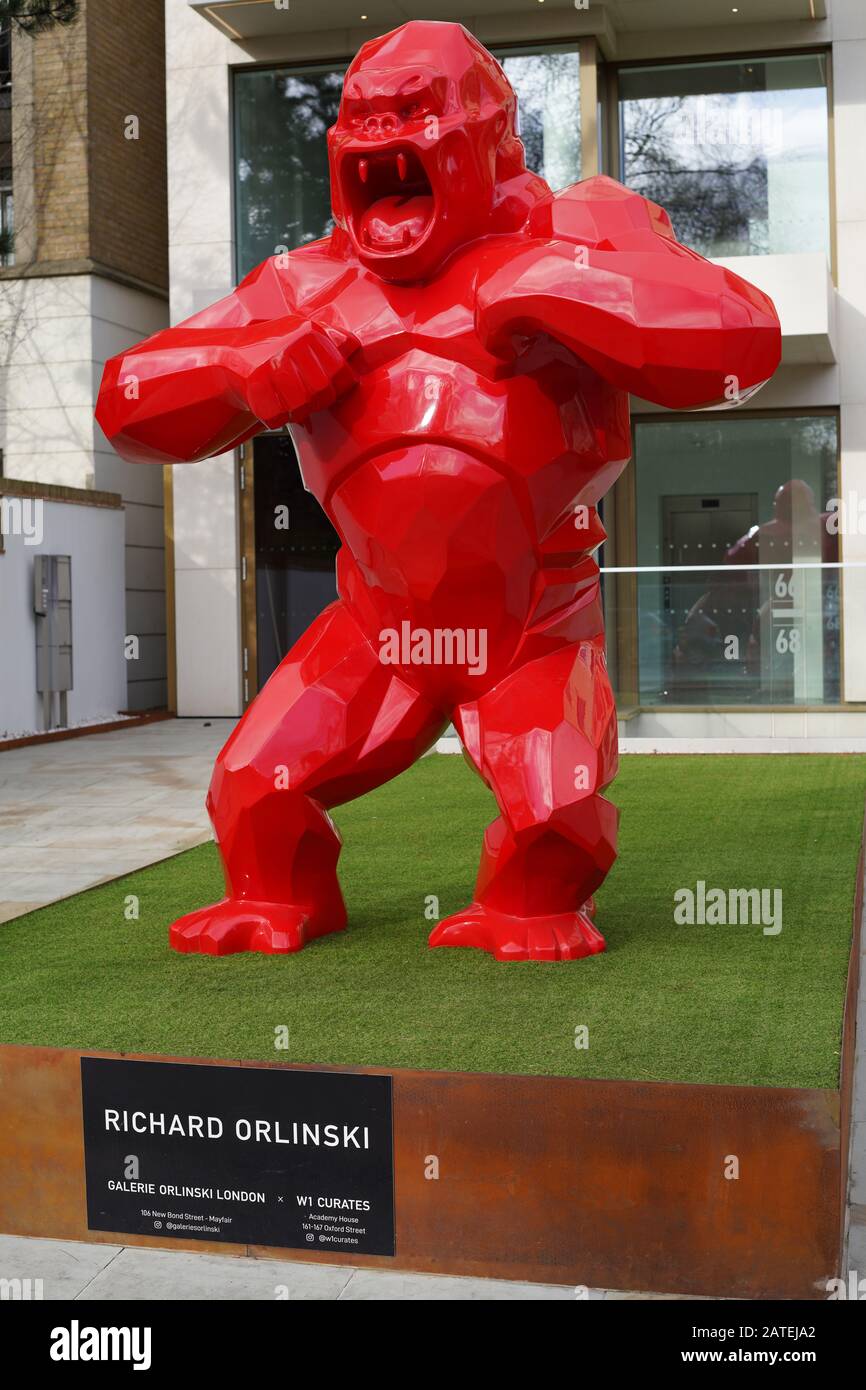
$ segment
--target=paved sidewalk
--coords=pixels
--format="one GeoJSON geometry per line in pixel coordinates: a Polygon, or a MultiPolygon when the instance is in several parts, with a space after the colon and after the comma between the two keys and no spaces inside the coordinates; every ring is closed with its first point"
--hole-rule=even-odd
{"type": "Polygon", "coordinates": [[[233,728],[233,720],[172,719],[126,730],[34,745],[0,753],[0,923],[208,840],[211,830],[203,803],[215,756],[233,728]]]}
{"type": "Polygon", "coordinates": [[[645,1294],[475,1278],[461,1278],[358,1269],[352,1267],[177,1252],[128,1247],[0,1236],[0,1279],[30,1281],[21,1291],[46,1300],[104,1301],[255,1300],[331,1301],[344,1300],[383,1301],[575,1301],[578,1297],[599,1300],[677,1299],[676,1295],[645,1294]],[[41,1288],[32,1283],[42,1279],[41,1288]]]}

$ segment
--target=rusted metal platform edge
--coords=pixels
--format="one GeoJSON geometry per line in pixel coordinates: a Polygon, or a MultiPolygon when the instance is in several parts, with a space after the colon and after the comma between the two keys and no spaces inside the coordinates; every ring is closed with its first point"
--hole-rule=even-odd
{"type": "MultiPolygon", "coordinates": [[[[821,1298],[838,1272],[845,1170],[840,1091],[668,1083],[304,1065],[303,1070],[392,1075],[394,1081],[394,1144],[397,1250],[394,1258],[291,1250],[290,1258],[323,1263],[735,1298],[821,1298]],[[439,1178],[429,1179],[431,1155],[437,1160],[439,1178]]],[[[261,1247],[94,1232],[87,1229],[79,1058],[131,1056],[101,1051],[0,1045],[0,1232],[264,1258],[289,1252],[261,1247]]],[[[240,1067],[295,1067],[291,1063],[148,1056],[140,1060],[240,1067]]]]}

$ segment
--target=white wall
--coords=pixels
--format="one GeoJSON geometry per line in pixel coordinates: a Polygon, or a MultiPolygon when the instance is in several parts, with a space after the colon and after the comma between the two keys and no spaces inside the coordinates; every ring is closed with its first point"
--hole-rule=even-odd
{"type": "MultiPolygon", "coordinates": [[[[171,322],[176,323],[229,292],[234,285],[229,90],[229,62],[243,61],[246,55],[186,4],[166,0],[166,54],[171,322]]],[[[173,473],[178,714],[229,716],[241,713],[240,598],[234,454],[229,454],[199,464],[174,466],[173,473]]]]}
{"type": "MultiPolygon", "coordinates": [[[[124,502],[126,548],[125,552],[126,632],[139,638],[139,659],[127,665],[127,707],[136,711],[167,704],[166,663],[165,529],[163,498],[163,470],[160,466],[128,465],[110,447],[92,415],[94,487],[119,493],[124,502]]],[[[168,325],[168,303],[163,299],[101,277],[90,277],[92,353],[92,400],[96,401],[104,363],[110,357],[168,325]]]]}
{"type": "Polygon", "coordinates": [[[4,453],[5,476],[85,488],[94,486],[92,351],[90,276],[65,276],[2,281],[0,285],[0,305],[2,309],[3,355],[0,406],[0,439],[4,453]]]}
{"type": "Polygon", "coordinates": [[[140,660],[128,668],[129,686],[125,700],[128,708],[146,708],[165,702],[165,599],[162,469],[127,465],[110,448],[93,415],[104,360],[166,325],[168,313],[164,299],[95,275],[32,277],[0,282],[0,446],[3,450],[3,472],[8,478],[117,492],[125,501],[126,554],[120,589],[126,591],[127,630],[140,637],[140,660]]]}
{"type": "MultiPolygon", "coordinates": [[[[861,0],[832,0],[838,281],[837,331],[840,383],[841,497],[845,498],[853,490],[866,505],[866,180],[862,171],[866,144],[866,7],[861,0]]],[[[866,702],[866,568],[853,567],[866,564],[866,534],[842,536],[842,560],[853,566],[843,573],[844,695],[848,701],[866,702]]]]}
{"type": "Polygon", "coordinates": [[[73,650],[73,687],[68,696],[68,716],[71,723],[98,717],[113,718],[126,704],[126,663],[123,650],[124,628],[124,515],[121,509],[46,501],[42,504],[43,534],[39,545],[25,544],[25,536],[6,534],[0,560],[0,735],[26,734],[41,729],[41,698],[36,691],[35,618],[33,612],[33,557],[39,553],[71,555],[73,650]]]}

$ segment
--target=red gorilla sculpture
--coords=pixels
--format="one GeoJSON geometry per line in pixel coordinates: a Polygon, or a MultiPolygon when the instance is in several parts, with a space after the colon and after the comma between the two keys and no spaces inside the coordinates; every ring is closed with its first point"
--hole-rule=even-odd
{"type": "Polygon", "coordinates": [[[588,179],[556,195],[525,167],[513,91],[497,61],[460,25],[413,22],[364,46],[347,73],[339,119],[328,138],[336,229],[330,237],[261,264],[227,299],[107,363],[97,414],[106,434],[125,459],[160,463],[197,460],[233,448],[260,431],[291,425],[306,483],[339,531],[338,600],[320,615],[274,673],[219,755],[207,802],[227,874],[227,898],[175,922],[170,941],[177,950],[291,952],[347,923],[336,871],[340,840],[327,811],[408,769],[453,719],[471,762],[496,796],[501,813],[486,832],[474,902],[434,929],[430,945],[475,946],[506,960],[574,959],[604,950],[604,941],[590,919],[592,895],[614,862],[617,812],[602,796],[618,765],[615,707],[606,671],[598,569],[592,555],[605,536],[594,508],[630,457],[628,392],[681,410],[742,399],[771,375],[779,360],[780,330],[771,300],[738,277],[677,244],[664,211],[605,176],[588,179]]]}

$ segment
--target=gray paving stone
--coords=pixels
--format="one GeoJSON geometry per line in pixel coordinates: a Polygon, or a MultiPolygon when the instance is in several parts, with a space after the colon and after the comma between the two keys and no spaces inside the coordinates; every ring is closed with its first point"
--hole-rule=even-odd
{"type": "Polygon", "coordinates": [[[856,1271],[859,1280],[866,1279],[866,1208],[851,1208],[851,1223],[849,1227],[847,1249],[847,1266],[842,1272],[847,1281],[850,1271],[856,1271]]]}
{"type": "Polygon", "coordinates": [[[251,1258],[176,1252],[126,1247],[109,1266],[90,1283],[80,1296],[82,1301],[167,1301],[190,1300],[270,1301],[333,1301],[338,1298],[353,1273],[351,1268],[283,1261],[257,1260],[251,1258]]]}
{"type": "Polygon", "coordinates": [[[234,726],[234,720],[179,720],[0,752],[0,924],[35,908],[158,861],[212,838],[203,802],[215,757],[234,726]]]}
{"type": "Polygon", "coordinates": [[[79,1297],[94,1278],[120,1254],[122,1246],[105,1244],[70,1242],[3,1235],[0,1239],[0,1279],[25,1282],[21,1285],[3,1285],[4,1297],[17,1297],[19,1289],[26,1296],[48,1300],[71,1300],[79,1297]]]}
{"type": "Polygon", "coordinates": [[[632,1291],[622,1291],[608,1290],[605,1295],[606,1300],[613,1301],[729,1301],[722,1299],[718,1299],[709,1295],[686,1295],[667,1293],[659,1293],[632,1291]]]}
{"type": "MultiPolygon", "coordinates": [[[[849,1202],[862,1206],[866,1205],[866,1120],[856,1120],[852,1127],[851,1148],[851,1161],[849,1187],[849,1202]]],[[[861,1045],[866,1047],[866,1039],[861,1039],[861,1045]]]]}
{"type": "MultiPolygon", "coordinates": [[[[375,1270],[356,1270],[340,1296],[340,1300],[394,1301],[575,1301],[575,1287],[477,1278],[460,1278],[375,1270]]],[[[595,1298],[600,1296],[599,1291],[592,1291],[595,1298]]]]}

